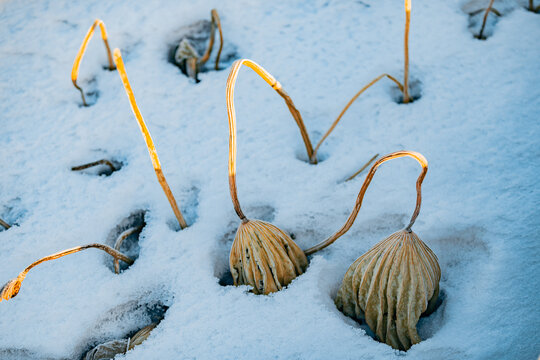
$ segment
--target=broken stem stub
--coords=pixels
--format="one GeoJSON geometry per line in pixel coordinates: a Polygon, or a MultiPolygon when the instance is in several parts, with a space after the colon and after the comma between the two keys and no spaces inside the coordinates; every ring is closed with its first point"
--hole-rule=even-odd
{"type": "Polygon", "coordinates": [[[109,45],[108,40],[106,29],[104,23],[100,19],[96,19],[88,31],[78,52],[73,65],[71,75],[72,82],[76,89],[80,90],[82,101],[84,106],[88,106],[88,103],[86,101],[83,89],[77,84],[78,75],[81,61],[89,42],[92,37],[96,27],[99,26],[101,31],[101,35],[106,49],[108,60],[109,70],[114,70],[115,68],[112,57],[109,45]]]}
{"type": "Polygon", "coordinates": [[[120,50],[117,47],[114,51],[114,60],[129,100],[130,104],[144,139],[149,152],[152,164],[159,182],[168,200],[178,222],[181,228],[182,229],[186,228],[187,224],[180,210],[162,171],[160,162],[151,136],[138,107],[126,73],[120,50]]]}
{"type": "Polygon", "coordinates": [[[77,166],[72,167],[71,170],[74,171],[80,171],[92,167],[100,165],[105,165],[109,167],[110,167],[111,172],[113,172],[117,170],[115,166],[114,166],[112,162],[106,159],[102,159],[97,161],[77,166]]]}
{"type": "Polygon", "coordinates": [[[306,250],[305,251],[306,255],[310,255],[329,246],[348,231],[354,222],[361,208],[363,199],[366,191],[369,186],[378,167],[383,163],[389,160],[406,156],[411,157],[418,161],[422,167],[422,171],[417,180],[416,185],[417,196],[415,209],[410,221],[405,230],[410,232],[413,225],[420,211],[421,201],[421,186],[428,169],[428,165],[427,161],[423,155],[417,152],[401,150],[387,155],[381,158],[374,163],[366,177],[359,193],[353,210],[343,226],[331,236],[322,242],[306,250]]]}

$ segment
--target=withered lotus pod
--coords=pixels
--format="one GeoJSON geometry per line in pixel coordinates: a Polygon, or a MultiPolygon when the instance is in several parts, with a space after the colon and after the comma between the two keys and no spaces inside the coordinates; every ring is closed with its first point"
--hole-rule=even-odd
{"type": "Polygon", "coordinates": [[[422,313],[429,312],[435,305],[438,297],[441,272],[436,256],[418,237],[413,231],[401,230],[389,236],[355,261],[350,267],[346,273],[335,301],[338,308],[348,316],[365,321],[380,341],[384,342],[396,349],[407,350],[413,345],[421,341],[416,329],[416,325],[422,313]]]}
{"type": "Polygon", "coordinates": [[[421,164],[423,169],[416,183],[417,195],[416,207],[410,222],[406,228],[393,234],[376,245],[352,264],[345,275],[335,301],[337,307],[347,315],[362,321],[364,320],[380,341],[384,342],[396,349],[407,350],[413,345],[421,341],[416,329],[416,325],[422,313],[432,311],[437,301],[441,272],[436,255],[417,236],[411,229],[419,213],[421,204],[421,185],[427,172],[427,161],[422,154],[414,152],[400,151],[385,156],[377,161],[370,170],[359,193],[355,207],[344,227],[321,246],[329,246],[335,236],[339,237],[348,230],[354,221],[361,206],[364,195],[378,166],[384,162],[395,158],[407,156],[414,158],[421,164]]]}
{"type": "Polygon", "coordinates": [[[133,337],[126,339],[109,341],[95,347],[86,353],[84,360],[103,360],[112,359],[119,354],[124,354],[128,351],[141,344],[147,339],[151,332],[158,324],[154,323],[138,331],[133,337]]]}
{"type": "Polygon", "coordinates": [[[8,300],[14,297],[18,294],[23,281],[32,268],[44,262],[52,260],[74,253],[91,248],[96,248],[106,252],[110,255],[131,265],[134,261],[118,251],[108,246],[101,244],[90,244],[76,247],[53,254],[40,259],[34,262],[25,269],[15,278],[7,282],[0,290],[0,302],[3,300],[8,300]]]}
{"type": "Polygon", "coordinates": [[[274,225],[263,221],[246,219],[239,226],[231,249],[229,262],[232,275],[235,285],[244,284],[249,284],[253,286],[253,292],[257,294],[266,294],[279,291],[299,275],[303,274],[307,267],[308,262],[305,254],[288,235],[274,225]]]}

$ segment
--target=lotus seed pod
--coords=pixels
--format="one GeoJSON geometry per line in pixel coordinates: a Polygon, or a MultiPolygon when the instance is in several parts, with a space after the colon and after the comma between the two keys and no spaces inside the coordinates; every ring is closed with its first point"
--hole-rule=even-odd
{"type": "Polygon", "coordinates": [[[21,285],[23,278],[24,280],[24,275],[22,278],[20,276],[7,282],[2,288],[0,292],[0,301],[4,300],[8,300],[16,296],[19,292],[21,285]]]}
{"type": "Polygon", "coordinates": [[[84,358],[84,360],[105,360],[114,359],[115,356],[119,354],[125,354],[128,346],[128,342],[127,338],[122,340],[113,340],[97,346],[92,349],[88,352],[84,358]]]}
{"type": "Polygon", "coordinates": [[[148,337],[158,324],[159,323],[153,323],[138,331],[130,340],[128,349],[130,350],[139,345],[147,339],[148,337]]]}
{"type": "Polygon", "coordinates": [[[253,285],[253,292],[257,294],[267,294],[278,291],[289,284],[296,277],[303,274],[308,265],[307,257],[303,252],[288,235],[272,224],[258,220],[247,220],[242,222],[238,229],[231,249],[229,262],[232,275],[235,285],[253,285]]]}
{"type": "Polygon", "coordinates": [[[441,273],[436,255],[418,237],[413,231],[401,230],[391,235],[376,245],[352,264],[346,273],[335,301],[337,307],[345,314],[358,320],[364,320],[380,341],[384,342],[396,349],[407,350],[413,345],[421,341],[416,328],[417,323],[422,313],[432,311],[437,300],[441,273]]]}

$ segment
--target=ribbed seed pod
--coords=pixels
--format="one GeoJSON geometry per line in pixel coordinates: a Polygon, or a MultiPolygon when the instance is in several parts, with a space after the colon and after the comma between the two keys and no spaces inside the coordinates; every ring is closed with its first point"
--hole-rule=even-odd
{"type": "Polygon", "coordinates": [[[114,340],[98,345],[85,354],[84,360],[103,360],[114,359],[115,356],[119,354],[124,354],[128,351],[141,344],[146,340],[152,331],[159,323],[153,323],[138,331],[132,338],[128,339],[114,340]]]}
{"type": "Polygon", "coordinates": [[[267,294],[278,291],[289,284],[296,277],[304,273],[308,265],[307,259],[304,253],[288,235],[272,224],[258,220],[248,220],[242,222],[238,229],[231,249],[229,263],[235,286],[245,284],[253,286],[253,292],[257,294],[267,294]]]}
{"type": "Polygon", "coordinates": [[[413,231],[401,230],[389,236],[359,258],[351,265],[346,273],[336,298],[335,302],[338,308],[345,314],[359,320],[364,320],[380,341],[384,342],[396,349],[407,350],[413,345],[421,341],[416,329],[416,325],[422,313],[434,307],[438,297],[441,272],[436,255],[418,237],[413,231]]]}

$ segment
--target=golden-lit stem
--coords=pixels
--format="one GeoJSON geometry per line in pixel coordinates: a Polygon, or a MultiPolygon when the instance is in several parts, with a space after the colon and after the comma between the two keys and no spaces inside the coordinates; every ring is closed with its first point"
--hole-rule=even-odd
{"type": "Polygon", "coordinates": [[[5,229],[9,229],[11,227],[8,223],[1,219],[0,220],[0,225],[4,227],[5,229]]]}
{"type": "Polygon", "coordinates": [[[405,9],[406,19],[405,23],[404,46],[404,71],[403,94],[403,103],[407,103],[410,101],[409,92],[409,36],[410,22],[411,4],[411,0],[405,0],[405,9]]]}
{"type": "Polygon", "coordinates": [[[494,1],[495,0],[491,0],[486,10],[484,15],[482,24],[478,37],[478,39],[484,39],[483,34],[486,23],[489,13],[492,8],[494,1]]]}
{"type": "Polygon", "coordinates": [[[135,116],[147,146],[154,169],[159,182],[165,194],[182,229],[186,228],[187,224],[184,219],[179,209],[176,201],[162,171],[160,162],[158,157],[157,152],[150,134],[147,128],[141,113],[138,107],[126,73],[120,50],[115,48],[114,53],[114,60],[126,92],[133,112],[135,116]]]}
{"type": "Polygon", "coordinates": [[[236,116],[234,104],[234,90],[239,71],[242,65],[246,65],[253,70],[271,86],[275,90],[282,96],[290,110],[298,125],[302,134],[309,158],[310,158],[313,152],[312,147],[300,114],[287,94],[282,88],[281,84],[269,73],[259,65],[251,60],[247,59],[234,61],[227,81],[226,90],[227,109],[229,124],[229,160],[228,165],[230,193],[235,211],[242,221],[246,218],[242,211],[237,197],[236,176],[236,116]]]}
{"type": "Polygon", "coordinates": [[[212,9],[211,14],[212,20],[217,26],[219,34],[220,40],[220,45],[217,54],[215,62],[215,70],[219,70],[219,62],[223,46],[223,36],[221,24],[219,15],[218,14],[216,9],[212,9]]]}
{"type": "Polygon", "coordinates": [[[341,229],[319,244],[306,250],[304,254],[309,255],[323,249],[331,244],[348,231],[354,222],[362,205],[362,202],[366,191],[369,186],[374,175],[378,167],[383,163],[389,160],[406,156],[411,157],[418,161],[422,167],[422,171],[417,180],[416,185],[417,197],[416,202],[416,206],[410,221],[406,228],[407,231],[411,231],[411,228],[415,221],[419,213],[421,204],[421,185],[428,169],[428,165],[427,161],[423,155],[419,153],[410,151],[396,151],[398,152],[391,153],[377,160],[370,170],[364,182],[358,195],[354,209],[341,229]]]}
{"type": "Polygon", "coordinates": [[[92,38],[95,28],[99,25],[101,31],[101,35],[106,48],[107,55],[109,64],[109,69],[114,70],[114,65],[108,41],[106,30],[104,23],[100,20],[96,19],[88,31],[79,50],[75,59],[71,74],[71,78],[74,86],[81,92],[82,101],[84,106],[88,106],[85,99],[84,92],[77,84],[77,80],[81,61],[83,56],[85,52],[90,39],[92,38]]]}
{"type": "MultiPolygon", "coordinates": [[[[244,65],[250,68],[254,71],[274,89],[284,100],[288,107],[291,114],[295,120],[302,136],[308,157],[312,163],[316,163],[316,158],[313,162],[313,148],[308,134],[301,115],[290,97],[285,91],[280,83],[267,71],[261,66],[252,60],[246,59],[236,60],[233,64],[228,80],[228,85],[227,89],[231,88],[230,99],[230,103],[233,108],[228,107],[229,119],[230,119],[231,108],[235,118],[233,99],[234,93],[234,87],[238,73],[242,65],[244,65]],[[232,86],[228,86],[230,82],[232,86]]],[[[229,92],[226,93],[228,97],[227,102],[229,107],[229,92]]]]}
{"type": "Polygon", "coordinates": [[[386,77],[396,83],[399,89],[403,92],[404,88],[402,84],[396,79],[392,76],[388,74],[382,74],[374,79],[356,93],[349,101],[336,119],[330,127],[319,141],[313,151],[313,157],[316,158],[317,153],[320,147],[325,140],[331,133],[340,121],[341,119],[349,108],[356,100],[361,94],[380,80],[385,77],[386,77]]]}
{"type": "Polygon", "coordinates": [[[349,181],[353,179],[358,175],[372,163],[379,155],[378,153],[377,153],[356,172],[344,181],[349,181]]]}
{"type": "Polygon", "coordinates": [[[0,301],[10,299],[18,294],[22,282],[32,268],[44,262],[57,259],[62,257],[68,255],[91,248],[95,248],[106,252],[110,255],[123,261],[131,265],[135,262],[130,258],[110,247],[102,244],[95,243],[93,244],[89,244],[68,249],[42,258],[34,262],[21,272],[18,276],[7,283],[0,291],[0,301]]]}
{"type": "Polygon", "coordinates": [[[82,170],[99,165],[106,165],[110,167],[111,171],[115,171],[116,169],[112,162],[106,159],[102,159],[97,161],[77,166],[71,168],[72,171],[78,171],[82,170]]]}
{"type": "MultiPolygon", "coordinates": [[[[118,251],[119,251],[122,244],[125,239],[134,233],[141,230],[143,227],[143,225],[139,226],[130,228],[121,233],[118,237],[114,245],[114,249],[118,251]]],[[[115,273],[119,275],[120,269],[119,260],[115,257],[114,262],[115,273]]]]}

